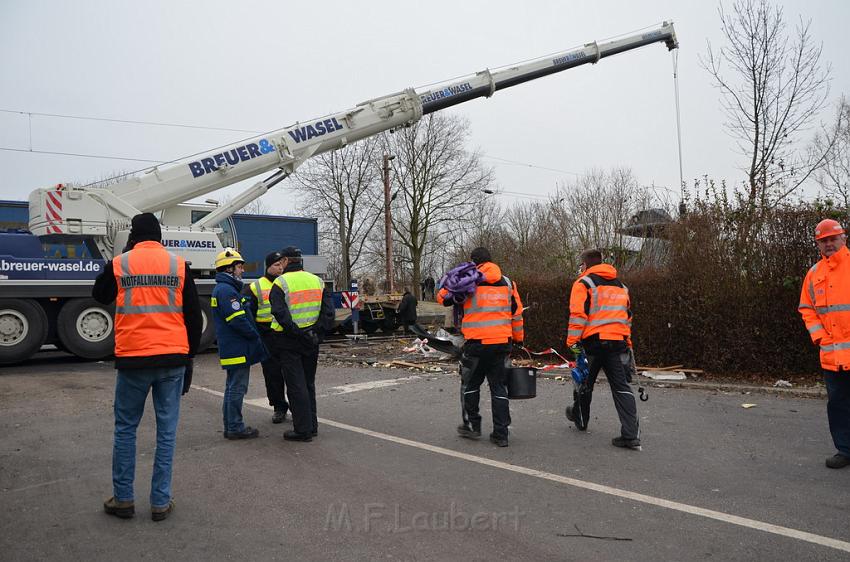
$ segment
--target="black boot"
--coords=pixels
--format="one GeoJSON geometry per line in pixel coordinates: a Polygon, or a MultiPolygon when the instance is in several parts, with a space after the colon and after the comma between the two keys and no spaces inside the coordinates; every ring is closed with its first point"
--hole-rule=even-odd
{"type": "Polygon", "coordinates": [[[470,426],[466,424],[462,424],[457,427],[457,431],[460,436],[465,438],[478,440],[481,436],[480,424],[476,427],[475,425],[470,426]]]}
{"type": "Polygon", "coordinates": [[[308,442],[312,441],[312,435],[309,433],[300,433],[294,430],[289,430],[284,432],[283,436],[284,440],[293,441],[308,442]]]}
{"type": "Polygon", "coordinates": [[[612,443],[615,447],[626,448],[636,450],[640,450],[641,446],[640,438],[628,439],[621,436],[612,439],[612,443]]]}
{"type": "Polygon", "coordinates": [[[502,436],[495,433],[491,433],[489,437],[490,442],[500,447],[506,447],[509,445],[508,441],[507,436],[502,436]]]}

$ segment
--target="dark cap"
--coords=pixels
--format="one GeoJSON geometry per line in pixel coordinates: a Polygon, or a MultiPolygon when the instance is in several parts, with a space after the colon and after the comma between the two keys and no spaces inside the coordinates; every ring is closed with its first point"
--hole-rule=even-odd
{"type": "Polygon", "coordinates": [[[131,224],[130,239],[135,242],[148,241],[160,241],[162,237],[160,224],[156,216],[151,213],[142,213],[135,215],[132,219],[131,224]]]}
{"type": "Polygon", "coordinates": [[[477,265],[488,262],[492,261],[491,255],[488,249],[484,247],[476,247],[471,253],[471,260],[477,265]]]}
{"type": "Polygon", "coordinates": [[[281,251],[281,256],[288,258],[302,258],[302,253],[300,249],[293,246],[288,246],[281,251]]]}
{"type": "Polygon", "coordinates": [[[266,268],[277,262],[283,258],[283,256],[280,251],[276,251],[269,254],[265,257],[265,264],[266,268]]]}

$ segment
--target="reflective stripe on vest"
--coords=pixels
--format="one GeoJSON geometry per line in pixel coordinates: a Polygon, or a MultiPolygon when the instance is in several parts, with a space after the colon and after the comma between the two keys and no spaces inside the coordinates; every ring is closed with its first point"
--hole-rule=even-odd
{"type": "Polygon", "coordinates": [[[116,314],[137,314],[167,312],[175,312],[182,313],[182,304],[179,308],[176,304],[178,292],[182,290],[178,272],[178,257],[169,253],[169,270],[168,275],[153,275],[149,274],[133,275],[130,270],[129,257],[130,252],[120,255],[120,264],[121,274],[118,278],[119,290],[123,289],[124,298],[116,301],[116,314]],[[132,299],[133,289],[141,287],[164,287],[168,289],[168,304],[162,305],[132,305],[132,299]]]}
{"type": "Polygon", "coordinates": [[[585,328],[581,330],[575,328],[568,331],[568,335],[586,337],[597,333],[604,339],[618,338],[630,334],[631,319],[629,315],[628,298],[628,290],[625,286],[621,287],[610,285],[599,287],[588,274],[578,280],[588,286],[590,293],[590,300],[588,310],[588,318],[570,317],[570,323],[579,325],[584,324],[585,328]],[[617,328],[618,324],[626,328],[617,328]]]}
{"type": "Polygon", "coordinates": [[[503,276],[506,285],[479,285],[476,289],[471,300],[468,300],[464,307],[464,313],[461,328],[466,339],[480,340],[484,343],[506,342],[513,334],[512,322],[513,318],[511,302],[512,292],[512,285],[510,280],[503,276]]]}
{"type": "Polygon", "coordinates": [[[133,249],[113,259],[113,271],[117,287],[115,317],[115,353],[116,357],[185,354],[189,352],[188,339],[183,313],[182,293],[185,282],[185,260],[166,251],[158,242],[147,241],[138,243],[133,249]]]}
{"type": "Polygon", "coordinates": [[[261,277],[252,283],[250,286],[252,292],[257,299],[258,307],[257,305],[256,322],[261,323],[271,323],[273,319],[271,309],[271,305],[269,299],[269,294],[274,283],[265,277],[261,277]]]}
{"type": "MultiPolygon", "coordinates": [[[[293,321],[300,328],[306,328],[314,325],[318,320],[320,314],[324,284],[320,278],[311,273],[304,271],[292,271],[281,275],[275,279],[274,284],[279,286],[284,292],[286,303],[293,321]]],[[[270,327],[276,331],[282,331],[283,327],[274,318],[270,327]]]]}

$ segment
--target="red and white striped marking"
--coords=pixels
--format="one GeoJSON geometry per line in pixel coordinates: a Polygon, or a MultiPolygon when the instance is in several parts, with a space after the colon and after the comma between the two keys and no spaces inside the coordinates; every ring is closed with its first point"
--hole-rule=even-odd
{"type": "Polygon", "coordinates": [[[48,191],[45,199],[46,207],[45,216],[48,222],[47,232],[50,234],[63,232],[60,226],[62,223],[62,196],[61,187],[57,187],[56,191],[48,191]]]}
{"type": "Polygon", "coordinates": [[[344,308],[357,309],[359,308],[359,293],[354,291],[346,291],[342,293],[342,297],[343,301],[342,303],[344,308]]]}

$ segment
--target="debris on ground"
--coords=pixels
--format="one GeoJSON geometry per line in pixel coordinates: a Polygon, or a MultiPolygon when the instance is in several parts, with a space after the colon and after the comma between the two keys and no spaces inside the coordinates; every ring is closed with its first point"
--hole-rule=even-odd
{"type": "Polygon", "coordinates": [[[775,387],[783,387],[790,388],[794,385],[788,381],[783,379],[779,379],[772,385],[775,387]]]}
{"type": "Polygon", "coordinates": [[[745,409],[748,409],[753,408],[757,406],[757,404],[749,403],[743,403],[745,404],[741,404],[741,407],[745,409]]]}
{"type": "Polygon", "coordinates": [[[439,360],[448,359],[450,355],[437,350],[428,345],[428,339],[422,339],[418,338],[413,341],[411,345],[402,349],[403,352],[407,353],[411,353],[424,356],[432,359],[439,360]]]}
{"type": "Polygon", "coordinates": [[[681,380],[686,380],[686,376],[682,371],[674,372],[653,370],[651,371],[647,371],[639,372],[640,375],[648,378],[654,380],[674,381],[681,380]]]}

